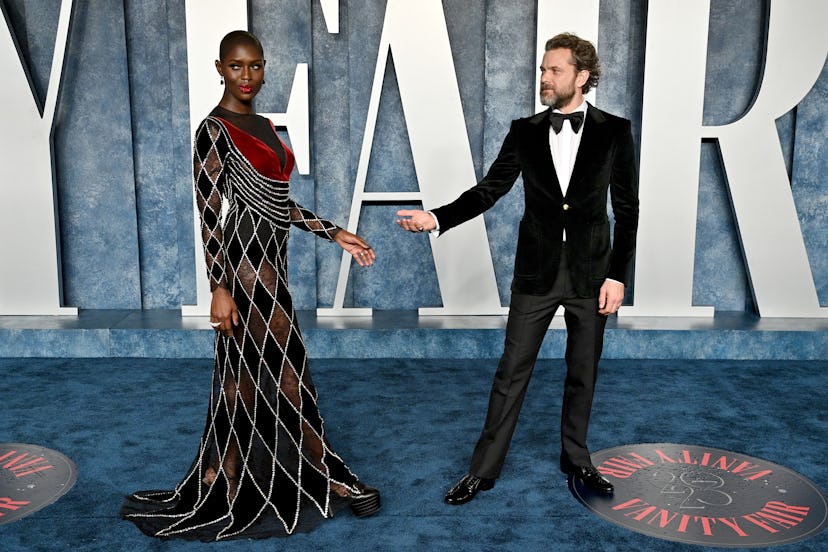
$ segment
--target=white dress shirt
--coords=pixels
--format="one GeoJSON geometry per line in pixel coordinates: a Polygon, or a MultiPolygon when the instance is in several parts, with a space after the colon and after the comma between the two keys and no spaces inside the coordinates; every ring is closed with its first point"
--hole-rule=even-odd
{"type": "MultiPolygon", "coordinates": [[[[560,132],[556,133],[550,124],[549,131],[549,145],[556,172],[563,196],[566,197],[567,192],[578,149],[583,135],[585,124],[582,124],[578,132],[574,132],[570,120],[564,120],[560,132]]],[[[585,101],[572,112],[583,112],[586,117],[587,102],[585,101]]],[[[557,109],[553,109],[554,113],[562,113],[557,109]]],[[[563,240],[566,241],[566,234],[564,229],[563,240]]]]}

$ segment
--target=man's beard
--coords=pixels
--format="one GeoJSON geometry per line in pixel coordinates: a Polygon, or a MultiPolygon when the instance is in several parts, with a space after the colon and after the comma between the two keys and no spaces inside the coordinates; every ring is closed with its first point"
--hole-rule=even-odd
{"type": "Polygon", "coordinates": [[[540,98],[541,104],[548,107],[552,107],[559,110],[561,107],[565,106],[571,101],[575,94],[574,86],[573,88],[560,94],[554,92],[550,95],[545,95],[541,92],[540,98]]]}

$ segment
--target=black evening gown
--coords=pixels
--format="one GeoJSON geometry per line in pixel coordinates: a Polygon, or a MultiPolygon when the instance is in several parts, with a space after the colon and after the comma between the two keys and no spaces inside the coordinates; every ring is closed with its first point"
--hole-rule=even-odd
{"type": "Polygon", "coordinates": [[[257,115],[240,115],[217,107],[197,128],[194,151],[194,179],[211,291],[218,286],[228,288],[238,307],[240,322],[231,338],[216,334],[214,369],[209,409],[203,436],[193,464],[174,491],[140,491],[126,497],[120,514],[151,536],[207,540],[283,536],[312,529],[322,519],[331,517],[349,501],[339,495],[355,490],[359,480],[329,446],[308,367],[306,351],[288,290],[286,253],[290,224],[330,241],[340,229],[289,199],[289,178],[294,162],[293,154],[280,142],[270,121],[257,115]],[[223,225],[220,216],[222,196],[230,205],[223,225]]]}

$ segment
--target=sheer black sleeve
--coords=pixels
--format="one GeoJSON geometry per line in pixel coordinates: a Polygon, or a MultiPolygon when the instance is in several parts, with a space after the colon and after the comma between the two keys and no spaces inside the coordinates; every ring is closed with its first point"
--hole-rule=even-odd
{"type": "Polygon", "coordinates": [[[297,203],[293,199],[288,199],[289,212],[291,224],[305,231],[312,232],[317,236],[332,241],[341,228],[328,220],[320,218],[313,212],[297,203]]]}
{"type": "Polygon", "coordinates": [[[221,220],[222,197],[225,185],[224,160],[229,149],[227,138],[221,131],[219,125],[213,121],[205,119],[196,130],[193,159],[193,169],[196,203],[201,223],[201,233],[204,246],[205,258],[211,292],[217,287],[228,288],[223,236],[221,220]]]}

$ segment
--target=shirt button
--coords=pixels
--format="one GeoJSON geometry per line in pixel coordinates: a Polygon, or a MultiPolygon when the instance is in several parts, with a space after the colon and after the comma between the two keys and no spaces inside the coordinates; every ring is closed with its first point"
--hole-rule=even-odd
{"type": "Polygon", "coordinates": [[[563,204],[563,209],[564,211],[568,211],[570,208],[570,207],[567,203],[563,204]]]}

